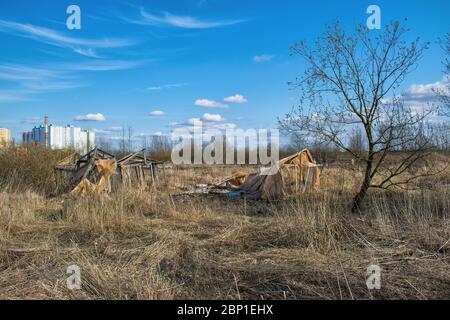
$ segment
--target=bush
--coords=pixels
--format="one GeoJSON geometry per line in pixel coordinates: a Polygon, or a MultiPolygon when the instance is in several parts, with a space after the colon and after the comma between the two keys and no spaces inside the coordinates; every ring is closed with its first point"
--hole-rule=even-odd
{"type": "Polygon", "coordinates": [[[14,190],[30,190],[42,194],[48,194],[55,191],[57,187],[57,176],[54,167],[58,161],[69,155],[73,151],[69,150],[53,150],[38,146],[30,146],[27,154],[16,155],[14,148],[5,149],[0,151],[0,188],[6,188],[14,190]]]}

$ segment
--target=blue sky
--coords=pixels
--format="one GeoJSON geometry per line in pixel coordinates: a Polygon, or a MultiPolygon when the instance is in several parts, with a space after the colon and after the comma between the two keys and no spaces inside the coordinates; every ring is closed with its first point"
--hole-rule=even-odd
{"type": "Polygon", "coordinates": [[[50,116],[50,122],[59,125],[73,124],[85,128],[94,128],[101,136],[116,137],[120,126],[133,126],[135,136],[168,133],[175,124],[185,124],[196,118],[204,119],[218,127],[268,128],[277,126],[277,117],[281,117],[297,103],[298,93],[288,87],[287,82],[302,74],[304,64],[299,58],[289,56],[289,46],[301,39],[312,40],[322,32],[325,24],[338,18],[348,29],[367,20],[366,8],[371,4],[380,5],[383,24],[395,19],[407,18],[411,38],[418,36],[425,40],[433,42],[417,69],[406,79],[402,88],[413,100],[419,94],[429,93],[432,87],[441,85],[443,52],[434,42],[449,31],[450,1],[367,1],[355,0],[333,1],[273,1],[265,0],[227,1],[223,0],[153,1],[101,1],[1,0],[0,5],[0,126],[11,128],[15,137],[20,141],[21,132],[30,129],[46,115],[50,116]],[[66,26],[66,7],[76,3],[81,9],[81,30],[68,30],[66,26]]]}

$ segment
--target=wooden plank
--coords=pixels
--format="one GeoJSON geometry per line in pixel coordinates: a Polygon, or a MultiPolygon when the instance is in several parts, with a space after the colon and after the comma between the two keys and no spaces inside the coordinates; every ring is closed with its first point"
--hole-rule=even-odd
{"type": "Polygon", "coordinates": [[[154,180],[153,165],[150,165],[150,169],[149,167],[150,171],[150,173],[152,181],[152,185],[156,182],[154,180]]]}
{"type": "Polygon", "coordinates": [[[156,165],[154,165],[154,167],[155,177],[157,182],[156,182],[159,187],[160,183],[158,173],[158,169],[156,165]]]}

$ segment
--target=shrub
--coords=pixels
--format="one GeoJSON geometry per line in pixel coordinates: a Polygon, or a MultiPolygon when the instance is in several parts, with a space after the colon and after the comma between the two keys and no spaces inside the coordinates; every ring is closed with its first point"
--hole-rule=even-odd
{"type": "Polygon", "coordinates": [[[11,148],[0,151],[0,188],[6,188],[14,190],[31,190],[43,194],[48,194],[55,191],[57,187],[57,176],[54,167],[56,163],[71,153],[71,150],[53,150],[39,146],[28,147],[28,152],[25,156],[24,154],[16,155],[15,150],[11,148]]]}

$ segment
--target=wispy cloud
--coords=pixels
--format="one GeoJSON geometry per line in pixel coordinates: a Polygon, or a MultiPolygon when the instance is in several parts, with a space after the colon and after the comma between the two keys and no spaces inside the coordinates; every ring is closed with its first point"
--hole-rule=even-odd
{"type": "Polygon", "coordinates": [[[31,96],[38,93],[58,90],[63,88],[78,86],[77,84],[67,81],[60,83],[61,79],[61,75],[60,71],[52,70],[40,67],[36,68],[27,66],[6,64],[4,65],[0,65],[0,79],[5,81],[9,89],[0,90],[0,103],[7,103],[33,100],[31,96]]]}
{"type": "Polygon", "coordinates": [[[6,65],[0,65],[0,79],[12,81],[35,80],[40,80],[44,78],[56,78],[60,76],[60,71],[52,70],[44,68],[38,68],[20,65],[4,64],[6,65]]]}
{"type": "Polygon", "coordinates": [[[80,48],[74,48],[73,50],[77,53],[78,53],[84,56],[95,58],[100,58],[100,56],[91,48],[84,49],[80,48]]]}
{"type": "Polygon", "coordinates": [[[135,137],[141,137],[139,138],[146,137],[160,137],[168,135],[166,134],[161,131],[155,131],[157,132],[149,133],[144,133],[146,132],[141,133],[135,137]]]}
{"type": "Polygon", "coordinates": [[[116,48],[130,46],[136,44],[136,41],[128,39],[92,39],[76,38],[68,36],[54,30],[29,24],[25,24],[11,21],[0,20],[0,32],[3,32],[30,39],[51,45],[65,48],[69,48],[75,52],[87,56],[94,57],[98,56],[91,48],[116,48]]]}
{"type": "Polygon", "coordinates": [[[108,136],[117,135],[117,133],[122,131],[124,127],[118,126],[115,127],[103,128],[102,129],[98,128],[93,128],[93,130],[97,135],[102,136],[108,136]]]}
{"type": "Polygon", "coordinates": [[[172,14],[168,12],[163,12],[162,15],[157,15],[146,12],[142,7],[140,10],[140,15],[139,19],[135,20],[128,20],[131,22],[137,24],[157,26],[166,26],[182,28],[187,29],[204,29],[221,27],[233,25],[247,21],[245,19],[235,20],[220,20],[212,21],[202,20],[198,18],[189,16],[181,16],[172,14]]]}
{"type": "Polygon", "coordinates": [[[23,83],[23,87],[29,90],[30,93],[41,93],[55,91],[60,91],[74,89],[79,88],[85,86],[81,82],[59,81],[50,82],[52,81],[47,81],[45,82],[27,82],[23,83]]]}
{"type": "Polygon", "coordinates": [[[275,55],[269,54],[260,54],[262,55],[257,55],[253,57],[253,61],[257,63],[269,61],[275,58],[275,55]]]}
{"type": "Polygon", "coordinates": [[[15,102],[32,100],[33,95],[51,92],[61,91],[84,87],[85,85],[79,75],[84,72],[103,72],[129,69],[137,67],[145,63],[145,61],[100,60],[94,60],[82,63],[66,63],[50,64],[37,67],[24,65],[12,64],[0,64],[0,80],[4,80],[9,83],[9,89],[0,91],[0,103],[5,102],[15,102]]]}
{"type": "Polygon", "coordinates": [[[5,103],[18,102],[27,101],[31,100],[25,91],[21,90],[14,91],[10,90],[1,90],[0,93],[0,103],[5,103]]]}
{"type": "Polygon", "coordinates": [[[167,84],[155,86],[148,87],[147,90],[152,91],[156,91],[168,89],[177,88],[183,87],[189,85],[188,83],[176,83],[172,84],[167,84]]]}
{"type": "Polygon", "coordinates": [[[104,129],[94,128],[93,130],[96,134],[104,136],[105,135],[114,135],[123,130],[123,128],[119,126],[115,127],[111,127],[104,129]]]}
{"type": "Polygon", "coordinates": [[[215,129],[220,131],[224,131],[228,129],[235,129],[237,126],[233,123],[227,123],[223,122],[225,119],[221,115],[217,114],[210,114],[206,113],[200,118],[196,117],[188,119],[182,122],[173,122],[169,123],[169,127],[171,127],[171,130],[179,129],[183,129],[189,132],[193,132],[200,129],[204,132],[206,132],[206,130],[215,129]]]}
{"type": "Polygon", "coordinates": [[[114,60],[96,60],[85,63],[73,64],[67,64],[60,66],[67,70],[78,71],[115,71],[119,70],[132,69],[142,65],[146,61],[136,61],[114,60]]]}
{"type": "Polygon", "coordinates": [[[42,118],[38,117],[29,117],[31,118],[26,118],[21,121],[22,124],[37,124],[41,122],[42,120],[42,118]]]}
{"type": "MultiPolygon", "coordinates": [[[[187,139],[192,138],[194,132],[200,132],[201,129],[201,134],[208,134],[208,135],[212,133],[211,130],[215,130],[216,132],[224,134],[227,130],[233,130],[237,128],[237,126],[233,123],[222,123],[224,124],[208,123],[202,122],[201,127],[199,122],[197,125],[182,126],[178,127],[172,129],[172,132],[176,132],[174,131],[179,129],[184,130],[185,134],[184,137],[187,139]]],[[[177,136],[181,133],[179,132],[178,131],[177,136]]]]}
{"type": "Polygon", "coordinates": [[[99,122],[106,121],[106,119],[104,115],[100,113],[97,113],[93,114],[79,115],[74,117],[74,121],[88,121],[99,122]]]}

